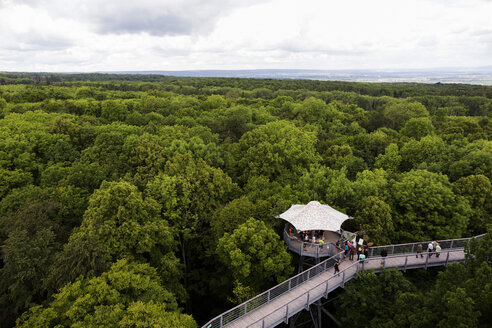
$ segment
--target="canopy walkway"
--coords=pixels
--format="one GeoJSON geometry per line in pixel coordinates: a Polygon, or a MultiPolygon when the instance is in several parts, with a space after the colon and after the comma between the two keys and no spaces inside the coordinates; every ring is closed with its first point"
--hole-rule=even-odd
{"type": "MultiPolygon", "coordinates": [[[[438,257],[436,253],[425,253],[429,241],[405,244],[391,245],[370,248],[369,258],[362,261],[352,261],[344,257],[342,252],[308,269],[251,299],[218,316],[205,324],[202,328],[219,328],[226,327],[251,328],[256,327],[260,328],[273,327],[283,322],[287,323],[290,318],[301,311],[309,308],[309,306],[322,298],[326,298],[330,292],[344,285],[348,281],[356,277],[359,271],[371,269],[378,273],[384,268],[396,268],[403,271],[410,269],[425,268],[436,266],[445,266],[451,263],[465,260],[464,247],[470,242],[471,238],[458,239],[439,241],[442,249],[438,257]],[[340,273],[334,276],[333,266],[337,258],[341,258],[340,273]],[[424,249],[422,255],[416,256],[417,244],[422,244],[424,249]],[[387,250],[388,256],[383,258],[379,254],[383,249],[387,250]]],[[[483,235],[472,238],[480,239],[483,235]]]]}

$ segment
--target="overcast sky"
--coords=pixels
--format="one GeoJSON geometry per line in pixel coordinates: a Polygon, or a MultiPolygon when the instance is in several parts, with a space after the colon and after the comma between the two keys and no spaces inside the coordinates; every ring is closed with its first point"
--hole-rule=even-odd
{"type": "Polygon", "coordinates": [[[268,68],[295,69],[351,69],[461,67],[492,66],[492,1],[484,0],[338,0],[89,0],[0,0],[0,71],[108,71],[133,70],[254,69],[268,68]]]}

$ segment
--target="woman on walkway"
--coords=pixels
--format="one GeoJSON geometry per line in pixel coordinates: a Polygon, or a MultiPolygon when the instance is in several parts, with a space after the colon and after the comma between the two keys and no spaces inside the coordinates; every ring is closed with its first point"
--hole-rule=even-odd
{"type": "Polygon", "coordinates": [[[423,249],[422,243],[421,245],[420,243],[417,247],[417,253],[416,258],[418,258],[419,253],[421,257],[422,259],[423,257],[423,253],[422,255],[423,249]]]}
{"type": "Polygon", "coordinates": [[[439,257],[441,251],[441,247],[437,241],[436,244],[435,250],[436,254],[436,258],[440,258],[439,257]]]}
{"type": "Polygon", "coordinates": [[[339,267],[340,261],[341,260],[337,259],[334,265],[334,275],[340,272],[339,267]]]}

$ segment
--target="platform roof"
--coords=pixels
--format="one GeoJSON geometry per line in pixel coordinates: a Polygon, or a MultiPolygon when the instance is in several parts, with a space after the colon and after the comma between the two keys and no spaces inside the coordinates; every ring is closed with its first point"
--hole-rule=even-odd
{"type": "Polygon", "coordinates": [[[312,201],[305,205],[300,205],[296,204],[291,206],[287,211],[277,216],[277,217],[285,220],[294,226],[298,230],[302,231],[317,230],[321,230],[336,231],[340,230],[341,224],[346,220],[351,218],[349,216],[334,209],[328,205],[324,205],[316,201],[312,201]]]}

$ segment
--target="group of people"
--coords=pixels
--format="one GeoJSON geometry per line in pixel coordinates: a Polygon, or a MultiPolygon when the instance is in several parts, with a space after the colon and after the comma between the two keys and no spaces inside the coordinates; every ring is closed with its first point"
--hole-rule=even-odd
{"type": "MultiPolygon", "coordinates": [[[[310,243],[315,244],[319,244],[321,248],[322,248],[324,244],[323,231],[319,230],[315,230],[315,231],[308,232],[302,231],[298,232],[299,234],[300,239],[304,242],[303,246],[305,249],[309,242],[310,243]]],[[[289,232],[292,236],[293,232],[293,228],[289,228],[289,232]]]]}
{"type": "MultiPolygon", "coordinates": [[[[434,253],[436,254],[436,258],[440,258],[439,257],[441,251],[441,247],[438,241],[438,240],[430,242],[429,243],[427,246],[427,250],[429,258],[431,258],[434,253]]],[[[419,244],[417,247],[417,252],[416,257],[417,259],[420,253],[421,258],[423,258],[424,257],[423,252],[423,248],[422,244],[419,244]]]]}
{"type": "Polygon", "coordinates": [[[350,256],[349,257],[350,260],[353,261],[355,257],[356,254],[357,256],[357,260],[363,260],[367,258],[368,258],[369,251],[369,247],[365,244],[361,245],[355,245],[350,241],[344,241],[341,238],[341,242],[339,241],[336,242],[336,246],[339,250],[343,250],[341,245],[343,245],[344,257],[350,256]]]}
{"type": "MultiPolygon", "coordinates": [[[[368,258],[369,251],[369,247],[365,244],[361,245],[355,245],[350,241],[345,241],[342,239],[336,242],[336,246],[339,250],[343,250],[342,249],[341,245],[343,245],[344,257],[350,256],[348,257],[352,262],[354,259],[357,253],[357,261],[362,260],[362,261],[368,258]]],[[[334,275],[340,272],[339,265],[340,267],[340,260],[341,259],[337,258],[334,265],[334,275]]]]}
{"type": "MultiPolygon", "coordinates": [[[[337,241],[336,245],[339,250],[343,250],[342,249],[341,245],[343,245],[344,254],[345,258],[349,254],[349,259],[353,261],[356,253],[357,255],[357,260],[363,260],[367,258],[369,249],[367,245],[358,245],[357,247],[350,242],[341,240],[343,242],[337,241]]],[[[438,259],[441,251],[441,247],[438,240],[435,241],[430,242],[427,246],[428,257],[431,258],[435,254],[438,259]]],[[[334,275],[340,272],[340,259],[336,259],[334,266],[334,275]]],[[[424,257],[423,250],[423,245],[419,244],[417,247],[417,253],[416,257],[420,256],[422,258],[424,257]]],[[[384,263],[384,259],[388,254],[386,248],[383,248],[380,254],[382,258],[382,264],[384,263]]]]}

